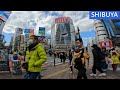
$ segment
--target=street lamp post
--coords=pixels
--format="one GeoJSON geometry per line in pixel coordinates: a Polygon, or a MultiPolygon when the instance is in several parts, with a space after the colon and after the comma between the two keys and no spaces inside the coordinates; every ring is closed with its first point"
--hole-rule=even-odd
{"type": "Polygon", "coordinates": [[[78,26],[77,28],[79,36],[79,40],[81,38],[80,35],[80,30],[78,26]]]}

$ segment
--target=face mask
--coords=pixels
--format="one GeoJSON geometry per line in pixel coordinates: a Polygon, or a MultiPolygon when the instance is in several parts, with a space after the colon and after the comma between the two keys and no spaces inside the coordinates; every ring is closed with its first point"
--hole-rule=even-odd
{"type": "Polygon", "coordinates": [[[76,47],[80,48],[81,46],[80,45],[76,45],[76,47]]]}
{"type": "Polygon", "coordinates": [[[30,38],[29,43],[32,44],[33,42],[32,38],[31,40],[30,38]]]}

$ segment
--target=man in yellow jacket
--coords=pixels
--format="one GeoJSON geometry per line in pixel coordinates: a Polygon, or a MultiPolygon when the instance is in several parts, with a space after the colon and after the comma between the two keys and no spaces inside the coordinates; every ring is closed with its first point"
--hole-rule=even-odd
{"type": "Polygon", "coordinates": [[[28,46],[28,50],[26,52],[26,62],[28,63],[28,67],[27,71],[28,71],[26,75],[25,74],[24,79],[36,79],[37,77],[37,75],[38,77],[42,69],[42,64],[46,62],[47,58],[47,56],[45,51],[42,45],[39,43],[38,38],[37,36],[33,35],[31,36],[30,37],[29,42],[30,40],[30,45],[28,46]]]}
{"type": "Polygon", "coordinates": [[[76,39],[76,47],[77,47],[74,53],[74,57],[72,62],[74,65],[74,66],[78,71],[77,79],[83,79],[81,78],[87,79],[86,70],[85,63],[85,59],[90,57],[86,54],[86,52],[83,47],[83,42],[81,37],[80,39],[76,39]]]}

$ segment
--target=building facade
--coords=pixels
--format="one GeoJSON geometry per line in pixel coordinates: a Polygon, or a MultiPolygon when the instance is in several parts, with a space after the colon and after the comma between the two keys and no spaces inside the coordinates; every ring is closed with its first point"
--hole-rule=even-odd
{"type": "Polygon", "coordinates": [[[23,29],[21,28],[16,28],[15,31],[15,35],[14,33],[13,40],[12,51],[16,50],[17,51],[19,52],[20,48],[21,40],[21,34],[23,34],[23,29]]]}
{"type": "Polygon", "coordinates": [[[120,20],[118,19],[114,19],[116,20],[113,19],[111,20],[102,20],[104,24],[106,27],[106,29],[108,33],[109,37],[112,41],[114,46],[119,46],[120,48],[120,20]]]}
{"type": "Polygon", "coordinates": [[[58,47],[59,49],[63,49],[61,48],[65,49],[62,47],[65,47],[67,49],[68,46],[69,48],[73,46],[74,44],[75,46],[75,30],[72,19],[68,17],[59,17],[61,18],[56,18],[52,25],[51,30],[51,41],[52,47],[58,47]]]}
{"type": "Polygon", "coordinates": [[[94,25],[96,33],[96,37],[97,45],[102,48],[102,47],[106,47],[106,49],[110,49],[113,48],[110,38],[111,38],[110,35],[110,31],[109,33],[106,27],[107,26],[109,25],[104,25],[106,24],[102,21],[104,20],[95,20],[94,23],[94,25]]]}
{"type": "Polygon", "coordinates": [[[108,38],[108,33],[107,35],[106,29],[103,22],[100,20],[95,20],[94,23],[94,27],[96,31],[96,37],[98,42],[96,43],[100,43],[99,42],[104,40],[108,38]]]}

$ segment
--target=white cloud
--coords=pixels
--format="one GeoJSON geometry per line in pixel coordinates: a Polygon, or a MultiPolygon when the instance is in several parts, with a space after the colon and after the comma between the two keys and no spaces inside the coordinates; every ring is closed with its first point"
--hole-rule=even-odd
{"type": "Polygon", "coordinates": [[[86,31],[93,30],[93,20],[90,20],[88,16],[89,15],[88,13],[90,12],[86,11],[48,11],[50,12],[46,11],[12,11],[12,13],[9,18],[7,22],[6,23],[5,27],[4,27],[3,31],[7,33],[12,33],[10,32],[14,33],[15,32],[15,28],[19,27],[24,28],[35,27],[45,27],[47,31],[46,32],[50,30],[51,30],[51,25],[55,18],[60,17],[58,16],[63,16],[70,17],[72,19],[75,26],[75,29],[78,25],[81,31],[86,31]],[[38,25],[36,26],[35,26],[34,22],[35,23],[38,25]],[[33,22],[31,22],[32,20],[33,22]]]}

